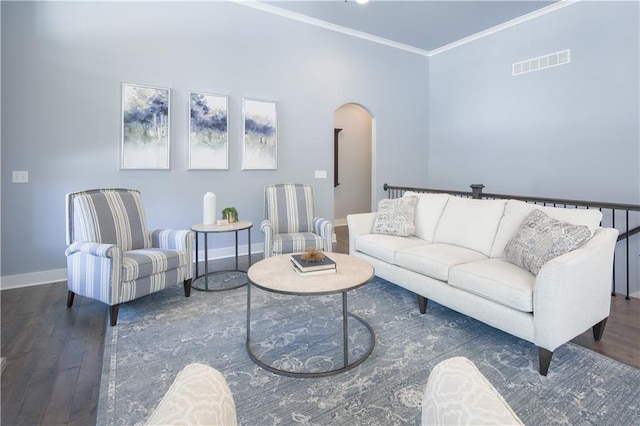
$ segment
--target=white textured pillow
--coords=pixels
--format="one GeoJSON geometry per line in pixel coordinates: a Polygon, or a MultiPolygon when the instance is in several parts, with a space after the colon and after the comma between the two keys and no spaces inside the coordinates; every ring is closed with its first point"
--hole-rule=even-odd
{"type": "Polygon", "coordinates": [[[534,210],[539,209],[552,218],[575,225],[586,225],[590,230],[592,235],[599,226],[602,219],[602,212],[596,209],[581,209],[543,206],[512,199],[508,199],[502,219],[499,226],[491,252],[491,257],[496,257],[500,258],[504,257],[504,250],[507,244],[514,236],[518,230],[520,225],[526,216],[534,210]]]}
{"type": "Polygon", "coordinates": [[[506,246],[504,252],[507,261],[536,274],[547,261],[577,248],[592,236],[588,227],[583,225],[573,225],[550,217],[540,210],[536,208],[525,218],[515,236],[506,246]]]}
{"type": "Polygon", "coordinates": [[[378,209],[372,229],[372,234],[382,234],[406,237],[411,236],[415,234],[415,209],[418,197],[412,196],[393,199],[384,199],[379,202],[378,209]]]}

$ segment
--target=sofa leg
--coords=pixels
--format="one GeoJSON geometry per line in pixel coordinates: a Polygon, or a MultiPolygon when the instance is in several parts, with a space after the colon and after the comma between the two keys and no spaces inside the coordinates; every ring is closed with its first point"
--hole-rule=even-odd
{"type": "Polygon", "coordinates": [[[184,289],[185,297],[190,297],[191,289],[192,279],[187,279],[189,280],[184,280],[183,285],[184,285],[184,289]]]}
{"type": "Polygon", "coordinates": [[[420,295],[417,295],[417,299],[420,313],[425,315],[427,307],[428,299],[420,295]]]}
{"type": "Polygon", "coordinates": [[[592,327],[593,335],[595,341],[600,341],[602,338],[608,318],[609,317],[607,317],[592,327]]]}
{"type": "Polygon", "coordinates": [[[72,305],[74,300],[75,293],[69,290],[68,292],[67,299],[67,306],[69,309],[72,305]]]}
{"type": "Polygon", "coordinates": [[[550,365],[553,353],[553,352],[538,346],[539,358],[539,374],[545,376],[547,375],[550,365]]]}
{"type": "Polygon", "coordinates": [[[119,304],[115,305],[110,306],[110,324],[111,326],[115,326],[117,322],[117,319],[119,311],[119,304]]]}

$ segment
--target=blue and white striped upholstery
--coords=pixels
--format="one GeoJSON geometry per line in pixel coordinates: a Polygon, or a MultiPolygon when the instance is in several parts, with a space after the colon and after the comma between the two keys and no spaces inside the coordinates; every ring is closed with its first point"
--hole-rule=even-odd
{"type": "Polygon", "coordinates": [[[177,284],[184,284],[193,277],[193,252],[194,232],[189,230],[148,230],[141,196],[138,190],[118,189],[97,189],[67,194],[67,247],[66,251],[67,263],[68,288],[70,292],[99,300],[110,306],[114,306],[141,297],[177,284]]]}
{"type": "Polygon", "coordinates": [[[317,247],[324,251],[331,251],[333,238],[333,225],[331,221],[314,216],[314,207],[313,186],[305,184],[276,184],[266,186],[264,190],[265,201],[264,214],[264,220],[261,225],[261,229],[265,236],[264,248],[265,258],[285,253],[301,252],[310,247],[317,247]]]}

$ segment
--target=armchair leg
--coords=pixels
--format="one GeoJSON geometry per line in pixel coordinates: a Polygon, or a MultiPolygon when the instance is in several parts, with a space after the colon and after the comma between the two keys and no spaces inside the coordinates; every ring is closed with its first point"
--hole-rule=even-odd
{"type": "Polygon", "coordinates": [[[69,309],[72,305],[74,300],[75,293],[69,290],[68,292],[67,299],[67,306],[69,309]]]}
{"type": "Polygon", "coordinates": [[[184,280],[183,286],[184,284],[184,289],[185,297],[190,297],[192,279],[187,279],[189,280],[184,280]]]}
{"type": "Polygon", "coordinates": [[[428,300],[424,297],[420,295],[417,295],[417,299],[420,313],[423,314],[427,313],[426,312],[428,300]]]}
{"type": "Polygon", "coordinates": [[[538,346],[539,358],[539,371],[540,375],[546,376],[548,372],[552,358],[553,352],[538,346]]]}
{"type": "Polygon", "coordinates": [[[119,311],[119,304],[115,305],[110,306],[110,324],[111,326],[115,326],[117,322],[117,319],[119,311]]]}
{"type": "Polygon", "coordinates": [[[596,341],[600,341],[602,338],[604,331],[608,318],[609,317],[607,317],[592,327],[593,336],[595,340],[596,341]]]}

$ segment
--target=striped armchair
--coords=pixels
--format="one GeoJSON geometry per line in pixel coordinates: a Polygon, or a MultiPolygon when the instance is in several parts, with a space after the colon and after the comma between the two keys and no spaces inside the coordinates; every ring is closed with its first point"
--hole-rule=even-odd
{"type": "Polygon", "coordinates": [[[191,282],[193,275],[193,252],[194,232],[189,230],[148,230],[140,191],[125,189],[96,189],[66,194],[66,222],[68,295],[67,306],[72,307],[75,294],[99,300],[110,306],[110,323],[113,327],[116,323],[120,304],[164,289],[172,285],[183,283],[186,298],[190,296],[191,282]]]}
{"type": "Polygon", "coordinates": [[[314,207],[313,186],[306,184],[276,184],[266,186],[264,190],[265,205],[264,210],[264,220],[261,225],[261,229],[264,234],[264,258],[282,254],[300,252],[310,247],[316,247],[327,252],[332,251],[333,232],[333,225],[331,221],[314,216],[314,207]]]}

